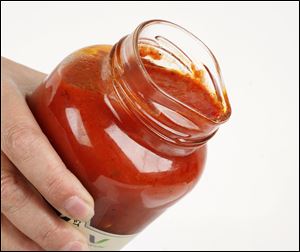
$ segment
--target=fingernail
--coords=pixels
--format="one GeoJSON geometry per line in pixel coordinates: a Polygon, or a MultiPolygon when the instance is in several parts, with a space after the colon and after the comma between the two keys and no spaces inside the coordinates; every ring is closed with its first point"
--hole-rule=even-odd
{"type": "Polygon", "coordinates": [[[92,207],[90,206],[84,201],[78,197],[77,196],[73,196],[66,200],[64,208],[69,213],[70,217],[81,220],[86,221],[90,220],[94,214],[94,211],[92,207]]]}
{"type": "Polygon", "coordinates": [[[74,241],[76,242],[71,242],[69,243],[60,250],[62,251],[89,251],[88,245],[86,244],[84,244],[78,241],[74,241]]]}

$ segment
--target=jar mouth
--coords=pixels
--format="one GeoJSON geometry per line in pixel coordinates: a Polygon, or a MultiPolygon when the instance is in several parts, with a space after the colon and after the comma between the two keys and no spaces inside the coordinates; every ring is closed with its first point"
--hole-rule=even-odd
{"type": "MultiPolygon", "coordinates": [[[[174,100],[190,110],[214,124],[220,124],[228,120],[231,114],[231,109],[226,90],[222,77],[220,68],[216,58],[212,52],[200,39],[184,28],[171,22],[157,19],[144,22],[137,27],[133,33],[133,46],[133,52],[139,67],[145,79],[163,95],[170,99],[174,100]],[[169,58],[174,57],[172,60],[168,60],[167,64],[171,64],[171,68],[178,67],[178,70],[186,74],[193,74],[194,69],[202,69],[206,75],[206,80],[210,80],[206,84],[208,89],[213,93],[218,101],[221,105],[221,114],[217,117],[211,117],[192,106],[189,105],[179,100],[157,86],[145,67],[140,52],[140,44],[145,44],[167,53],[169,58]],[[161,28],[164,34],[169,34],[171,38],[166,38],[166,36],[160,36],[159,32],[161,28]],[[188,45],[185,44],[194,45],[185,50],[188,45]],[[177,41],[174,42],[172,38],[177,41]]],[[[165,64],[163,67],[167,67],[165,64]]]]}

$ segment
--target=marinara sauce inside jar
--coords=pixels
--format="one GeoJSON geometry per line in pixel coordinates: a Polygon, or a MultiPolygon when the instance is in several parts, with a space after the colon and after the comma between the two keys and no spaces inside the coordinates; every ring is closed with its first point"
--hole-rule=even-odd
{"type": "Polygon", "coordinates": [[[28,103],[39,124],[66,165],[78,178],[91,194],[95,202],[95,215],[92,219],[90,225],[98,230],[117,235],[131,235],[139,232],[152,221],[191,190],[197,182],[203,170],[207,151],[207,142],[216,132],[220,124],[229,118],[231,110],[217,61],[210,50],[198,39],[186,30],[170,22],[158,20],[143,23],[131,34],[124,37],[113,46],[105,45],[97,45],[84,48],[73,53],[63,60],[36,90],[28,98],[28,103]]]}

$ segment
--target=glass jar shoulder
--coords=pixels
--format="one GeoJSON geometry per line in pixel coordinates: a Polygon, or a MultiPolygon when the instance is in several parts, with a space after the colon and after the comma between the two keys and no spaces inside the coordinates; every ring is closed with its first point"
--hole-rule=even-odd
{"type": "Polygon", "coordinates": [[[54,73],[58,74],[62,83],[68,84],[74,87],[80,88],[81,90],[97,92],[101,92],[103,88],[103,82],[111,80],[110,76],[109,55],[112,46],[108,45],[94,45],[92,46],[86,47],[76,51],[64,59],[57,68],[54,73]]]}

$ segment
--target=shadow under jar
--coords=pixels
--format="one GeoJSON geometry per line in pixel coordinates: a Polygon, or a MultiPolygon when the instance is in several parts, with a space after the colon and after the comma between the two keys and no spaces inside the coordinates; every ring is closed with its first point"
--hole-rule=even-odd
{"type": "Polygon", "coordinates": [[[95,215],[89,225],[105,232],[118,235],[131,235],[139,232],[158,216],[192,189],[202,173],[206,157],[206,143],[215,133],[220,125],[229,118],[231,110],[217,61],[210,50],[196,37],[178,25],[163,20],[153,20],[140,24],[132,34],[124,37],[113,46],[107,45],[97,45],[84,48],[73,53],[63,60],[36,90],[27,99],[30,107],[40,126],[66,165],[78,178],[95,199],[95,215]]]}

